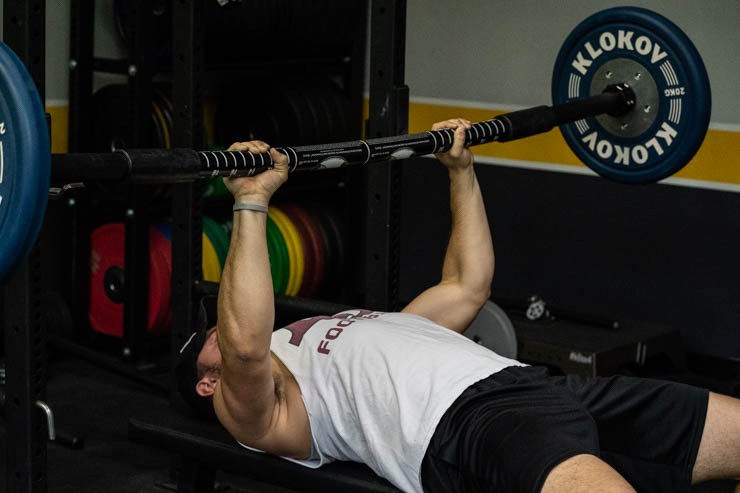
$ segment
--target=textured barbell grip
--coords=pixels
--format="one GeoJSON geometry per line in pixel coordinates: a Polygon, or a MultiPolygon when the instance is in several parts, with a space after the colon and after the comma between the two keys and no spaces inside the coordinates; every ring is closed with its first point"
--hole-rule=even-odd
{"type": "MultiPolygon", "coordinates": [[[[335,143],[281,148],[276,149],[288,157],[288,171],[324,169],[386,161],[447,151],[452,145],[455,132],[451,129],[443,129],[414,134],[335,143]]],[[[254,154],[248,151],[200,151],[200,158],[202,169],[201,176],[251,176],[272,168],[274,163],[269,153],[254,154]]],[[[466,146],[477,145],[497,140],[509,132],[507,123],[498,119],[475,123],[466,132],[466,146]]]]}
{"type": "Polygon", "coordinates": [[[272,156],[268,153],[259,153],[257,154],[246,151],[201,151],[198,153],[200,161],[202,176],[250,176],[264,171],[273,167],[272,156]]]}
{"type": "MultiPolygon", "coordinates": [[[[329,168],[406,158],[446,151],[453,145],[454,132],[451,128],[414,134],[330,144],[282,148],[281,151],[289,156],[289,171],[329,168]]],[[[559,107],[540,106],[504,114],[489,120],[473,124],[466,132],[465,146],[473,146],[498,141],[502,142],[519,139],[549,131],[564,120],[559,107]]],[[[212,165],[207,169],[217,171],[221,175],[254,175],[272,166],[270,154],[254,154],[246,152],[238,153],[247,155],[238,158],[227,156],[228,152],[221,152],[222,157],[216,155],[207,160],[212,165]]],[[[567,121],[596,113],[601,113],[614,105],[610,100],[607,105],[593,106],[593,100],[580,102],[576,110],[566,116],[567,121]]],[[[599,97],[602,103],[611,98],[599,97]]]]}

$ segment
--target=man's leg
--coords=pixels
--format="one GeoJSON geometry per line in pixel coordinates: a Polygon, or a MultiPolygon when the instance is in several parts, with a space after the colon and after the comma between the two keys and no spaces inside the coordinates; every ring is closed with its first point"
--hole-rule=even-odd
{"type": "Polygon", "coordinates": [[[740,399],[730,397],[710,392],[705,424],[691,480],[694,484],[713,479],[723,479],[736,478],[740,481],[740,399]]]}
{"type": "Polygon", "coordinates": [[[591,493],[596,491],[606,493],[620,493],[635,492],[634,488],[615,470],[606,463],[594,455],[582,454],[569,458],[552,469],[544,482],[542,493],[557,493],[561,492],[576,493],[591,493]]]}

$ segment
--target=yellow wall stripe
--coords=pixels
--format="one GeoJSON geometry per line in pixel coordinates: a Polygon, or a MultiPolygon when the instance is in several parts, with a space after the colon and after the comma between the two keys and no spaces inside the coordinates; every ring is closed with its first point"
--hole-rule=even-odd
{"type": "Polygon", "coordinates": [[[46,112],[50,114],[51,120],[51,153],[66,153],[68,149],[68,106],[50,106],[52,105],[46,107],[46,112]]]}
{"type": "MultiPolygon", "coordinates": [[[[740,184],[740,132],[710,129],[700,149],[689,164],[674,176],[678,178],[735,185],[740,184]]],[[[510,160],[585,167],[570,149],[558,130],[554,130],[549,132],[524,139],[505,143],[494,143],[478,146],[475,151],[476,155],[510,160]]],[[[473,122],[484,121],[506,111],[417,102],[411,101],[409,109],[409,132],[413,133],[427,131],[434,122],[456,117],[465,118],[473,122]]]]}

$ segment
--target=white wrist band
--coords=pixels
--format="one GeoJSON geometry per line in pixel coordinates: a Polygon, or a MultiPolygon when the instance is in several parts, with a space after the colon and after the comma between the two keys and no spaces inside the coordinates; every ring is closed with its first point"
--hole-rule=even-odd
{"type": "Polygon", "coordinates": [[[247,210],[265,213],[269,212],[268,211],[268,206],[261,205],[252,203],[235,203],[232,210],[234,211],[247,210]]]}

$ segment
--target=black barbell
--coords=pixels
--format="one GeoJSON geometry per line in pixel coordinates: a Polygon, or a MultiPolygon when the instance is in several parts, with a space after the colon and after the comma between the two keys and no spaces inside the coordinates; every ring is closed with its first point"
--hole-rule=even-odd
{"type": "MultiPolygon", "coordinates": [[[[601,176],[624,183],[653,183],[675,173],[689,162],[702,143],[709,124],[711,97],[705,66],[692,43],[675,24],[653,11],[631,7],[618,7],[596,13],[579,24],[567,38],[555,62],[552,89],[554,106],[541,106],[505,114],[474,124],[466,133],[466,144],[472,146],[496,141],[501,142],[523,138],[560,127],[568,145],[583,162],[601,176]]],[[[224,151],[199,151],[188,149],[121,149],[110,153],[50,154],[47,124],[41,100],[26,69],[11,50],[0,42],[0,238],[0,281],[4,278],[34,243],[43,220],[50,181],[61,183],[129,180],[142,183],[179,182],[213,177],[253,175],[272,167],[271,155],[224,151]]],[[[330,144],[280,148],[288,157],[290,171],[322,169],[399,159],[445,151],[452,145],[452,130],[439,130],[414,134],[330,144]]]]}
{"type": "MultiPolygon", "coordinates": [[[[110,153],[52,154],[51,181],[57,183],[128,180],[135,183],[182,182],[215,177],[252,176],[273,167],[270,153],[255,154],[247,151],[198,151],[190,149],[121,149],[110,153]]],[[[616,84],[606,88],[604,93],[554,106],[541,106],[505,114],[486,121],[475,123],[466,132],[466,146],[473,146],[496,141],[504,142],[542,133],[562,124],[601,114],[623,115],[628,113],[635,104],[635,93],[627,84],[616,84]]],[[[361,165],[447,151],[452,145],[454,133],[450,128],[405,135],[319,145],[311,145],[279,148],[288,158],[289,172],[336,168],[351,165],[361,165]]]]}

